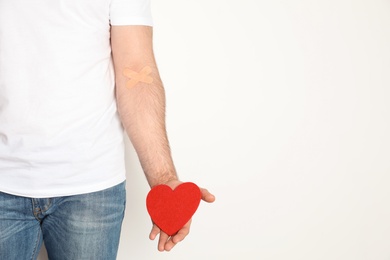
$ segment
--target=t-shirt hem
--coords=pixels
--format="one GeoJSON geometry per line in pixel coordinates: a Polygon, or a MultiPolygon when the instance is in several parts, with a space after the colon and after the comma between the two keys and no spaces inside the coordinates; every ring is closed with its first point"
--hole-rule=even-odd
{"type": "Polygon", "coordinates": [[[22,197],[35,198],[49,198],[60,197],[69,196],[80,195],[95,192],[102,191],[102,190],[110,188],[123,182],[126,180],[126,176],[121,176],[120,178],[116,178],[107,182],[102,183],[98,185],[93,186],[65,192],[59,192],[53,193],[49,192],[45,193],[26,193],[15,191],[11,191],[0,187],[0,192],[22,197]]]}

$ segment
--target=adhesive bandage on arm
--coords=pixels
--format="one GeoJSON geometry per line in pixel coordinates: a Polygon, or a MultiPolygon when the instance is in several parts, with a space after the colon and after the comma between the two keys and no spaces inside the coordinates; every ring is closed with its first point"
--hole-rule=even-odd
{"type": "Polygon", "coordinates": [[[126,68],[123,70],[123,74],[126,78],[130,79],[126,82],[126,86],[127,88],[131,88],[133,87],[140,82],[146,83],[149,84],[153,83],[153,78],[150,76],[149,75],[151,74],[152,70],[149,66],[145,66],[140,72],[137,72],[132,70],[128,68],[126,68]]]}

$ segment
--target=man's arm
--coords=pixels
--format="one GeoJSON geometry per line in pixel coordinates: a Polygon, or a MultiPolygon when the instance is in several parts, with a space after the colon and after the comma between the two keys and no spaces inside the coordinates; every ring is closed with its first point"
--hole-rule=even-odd
{"type": "Polygon", "coordinates": [[[116,81],[116,95],[119,114],[123,125],[136,151],[149,184],[152,187],[159,184],[166,183],[171,180],[177,180],[176,171],[172,159],[165,126],[165,93],[154,58],[152,42],[152,27],[146,26],[113,26],[111,30],[111,39],[113,58],[115,67],[116,81]],[[148,81],[136,80],[144,75],[151,78],[152,82],[148,81]],[[151,68],[145,73],[141,73],[146,68],[151,68]],[[134,73],[133,77],[127,73],[129,71],[134,73]]]}
{"type": "MultiPolygon", "coordinates": [[[[116,78],[116,96],[119,114],[123,125],[136,151],[150,187],[160,184],[168,184],[172,189],[181,183],[178,179],[171,155],[165,124],[165,94],[162,82],[159,75],[153,52],[152,35],[152,27],[146,26],[111,26],[111,42],[116,78]]],[[[150,236],[152,240],[159,234],[158,250],[163,251],[169,251],[189,233],[191,220],[175,235],[171,238],[154,224],[150,236]]],[[[201,189],[203,201],[214,202],[214,196],[205,189],[201,189]]]]}

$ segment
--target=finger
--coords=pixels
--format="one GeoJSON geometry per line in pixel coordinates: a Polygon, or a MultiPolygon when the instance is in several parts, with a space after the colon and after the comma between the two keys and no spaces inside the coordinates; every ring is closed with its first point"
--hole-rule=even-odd
{"type": "Polygon", "coordinates": [[[149,237],[151,240],[154,240],[156,236],[160,233],[160,229],[156,226],[158,225],[153,224],[152,230],[151,231],[149,237]]]}
{"type": "Polygon", "coordinates": [[[165,245],[167,241],[169,238],[169,237],[165,232],[161,231],[160,232],[160,233],[158,245],[158,250],[162,252],[163,250],[164,252],[165,246],[165,245]]]}
{"type": "Polygon", "coordinates": [[[189,234],[190,230],[191,219],[184,227],[177,232],[171,239],[174,244],[176,244],[180,242],[189,234]]]}
{"type": "Polygon", "coordinates": [[[165,245],[165,249],[166,251],[170,251],[175,245],[183,240],[189,233],[190,229],[191,219],[186,225],[173,236],[169,239],[165,245]]]}
{"type": "Polygon", "coordinates": [[[165,251],[170,251],[175,245],[176,244],[172,241],[172,237],[170,237],[170,239],[165,243],[164,248],[165,251]]]}
{"type": "Polygon", "coordinates": [[[207,189],[201,188],[202,200],[206,201],[204,202],[208,202],[210,203],[215,201],[215,196],[208,191],[207,189]]]}

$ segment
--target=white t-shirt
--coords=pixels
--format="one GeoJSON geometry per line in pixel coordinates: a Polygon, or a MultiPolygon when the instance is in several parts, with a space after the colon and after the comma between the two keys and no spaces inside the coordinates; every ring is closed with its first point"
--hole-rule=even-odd
{"type": "Polygon", "coordinates": [[[125,180],[123,129],[117,111],[115,96],[115,84],[110,42],[110,25],[152,25],[149,0],[0,0],[0,191],[21,196],[41,198],[80,194],[97,191],[111,187],[125,180]]]}

